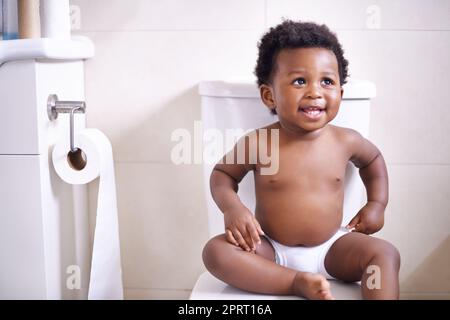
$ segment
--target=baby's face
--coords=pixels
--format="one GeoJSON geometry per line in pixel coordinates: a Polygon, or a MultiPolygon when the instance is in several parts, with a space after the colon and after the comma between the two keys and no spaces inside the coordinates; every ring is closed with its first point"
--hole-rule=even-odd
{"type": "Polygon", "coordinates": [[[297,49],[284,49],[278,55],[275,70],[272,81],[272,96],[280,122],[284,127],[293,131],[303,133],[315,131],[321,129],[329,122],[334,119],[338,111],[342,95],[342,91],[340,83],[337,59],[332,51],[322,48],[299,48],[297,49]]]}

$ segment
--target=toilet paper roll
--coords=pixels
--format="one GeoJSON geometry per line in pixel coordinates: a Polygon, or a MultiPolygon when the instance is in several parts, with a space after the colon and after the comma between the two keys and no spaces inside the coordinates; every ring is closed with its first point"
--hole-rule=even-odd
{"type": "Polygon", "coordinates": [[[108,139],[99,129],[85,129],[74,136],[75,147],[81,149],[85,156],[85,166],[83,167],[84,162],[78,154],[76,161],[70,161],[68,154],[70,150],[70,144],[68,139],[62,140],[55,145],[52,154],[52,161],[56,172],[62,180],[70,184],[86,184],[94,180],[98,177],[99,181],[96,222],[91,266],[88,299],[123,299],[123,290],[121,269],[117,206],[112,149],[108,139]]]}
{"type": "Polygon", "coordinates": [[[41,37],[49,38],[66,39],[70,39],[71,33],[70,13],[70,9],[69,0],[40,0],[40,15],[41,33],[41,37]]]}

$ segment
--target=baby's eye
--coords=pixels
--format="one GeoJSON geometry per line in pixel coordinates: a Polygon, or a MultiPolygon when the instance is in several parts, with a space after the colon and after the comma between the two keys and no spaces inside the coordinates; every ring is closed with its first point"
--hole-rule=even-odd
{"type": "Polygon", "coordinates": [[[335,82],[331,79],[327,78],[323,79],[322,82],[326,85],[333,85],[334,83],[335,82]]]}
{"type": "Polygon", "coordinates": [[[298,78],[294,80],[293,83],[293,84],[300,85],[304,85],[306,82],[304,78],[298,78]]]}

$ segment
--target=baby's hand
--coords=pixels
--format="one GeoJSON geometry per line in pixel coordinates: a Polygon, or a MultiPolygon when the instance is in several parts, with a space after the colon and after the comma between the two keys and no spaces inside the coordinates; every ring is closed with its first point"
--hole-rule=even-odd
{"type": "Polygon", "coordinates": [[[357,214],[350,222],[347,226],[348,229],[352,229],[354,228],[353,232],[359,232],[367,234],[372,234],[378,231],[383,227],[384,223],[384,212],[385,206],[378,202],[373,201],[369,201],[357,214]]]}
{"type": "Polygon", "coordinates": [[[227,241],[237,246],[240,246],[243,250],[255,252],[256,248],[256,245],[261,243],[260,235],[264,235],[264,234],[259,223],[251,212],[243,206],[240,208],[224,212],[225,232],[227,241]]]}

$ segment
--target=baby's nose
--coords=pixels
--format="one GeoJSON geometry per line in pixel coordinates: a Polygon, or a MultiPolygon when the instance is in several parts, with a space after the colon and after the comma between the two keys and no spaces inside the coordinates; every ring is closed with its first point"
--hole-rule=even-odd
{"type": "Polygon", "coordinates": [[[307,97],[314,99],[316,99],[322,97],[321,87],[314,84],[310,84],[307,88],[307,97]]]}

